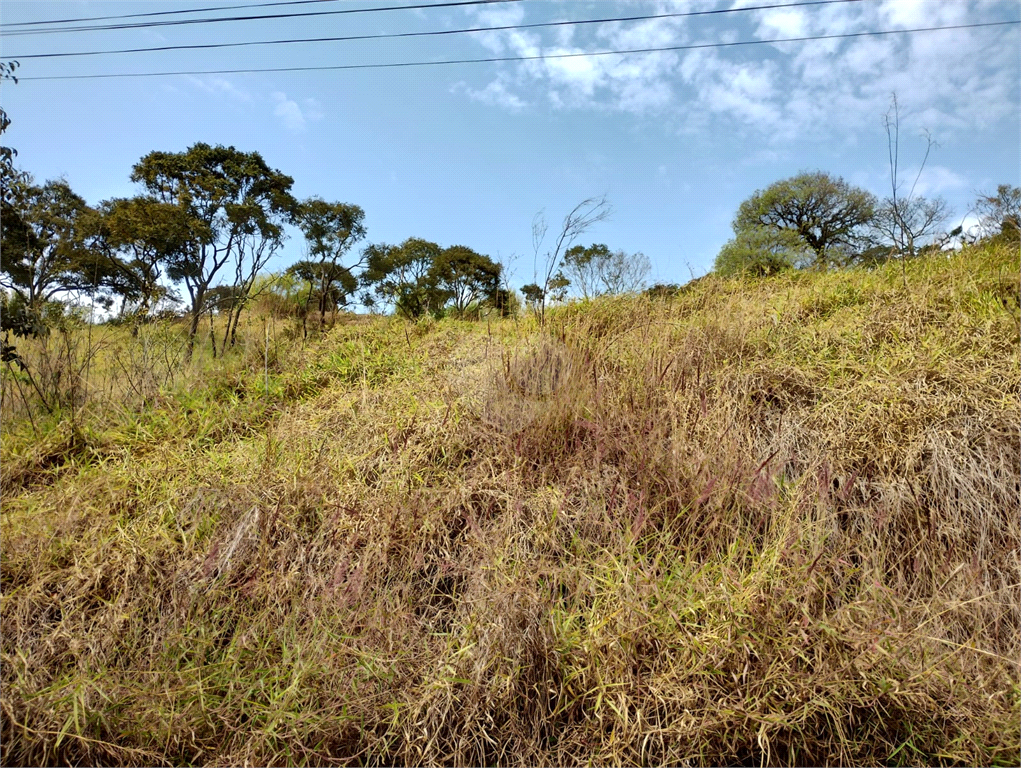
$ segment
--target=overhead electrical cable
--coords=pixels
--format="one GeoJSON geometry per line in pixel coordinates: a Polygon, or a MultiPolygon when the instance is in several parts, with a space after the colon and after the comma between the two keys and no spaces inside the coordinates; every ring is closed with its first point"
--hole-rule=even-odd
{"type": "Polygon", "coordinates": [[[56,33],[137,29],[226,22],[298,18],[343,15],[389,11],[414,10],[519,2],[522,0],[450,0],[446,2],[410,5],[367,8],[350,8],[322,11],[309,11],[298,13],[285,13],[172,20],[104,25],[59,27],[40,29],[17,30],[10,32],[0,31],[0,37],[26,36],[56,33]]]}
{"type": "Polygon", "coordinates": [[[565,59],[587,57],[680,51],[814,41],[967,29],[997,27],[1021,24],[1021,20],[1004,21],[906,29],[873,31],[772,39],[712,43],[588,52],[448,60],[320,66],[227,69],[79,75],[19,77],[19,81],[72,80],[152,77],[189,75],[269,73],[329,71],[417,67],[565,59]]]}
{"type": "Polygon", "coordinates": [[[239,47],[296,44],[421,37],[501,31],[654,20],[658,19],[705,16],[777,9],[861,2],[863,0],[804,0],[800,2],[761,5],[701,11],[676,12],[595,19],[559,21],[428,31],[307,38],[295,38],[271,40],[176,45],[97,51],[71,52],[58,52],[16,55],[5,55],[5,58],[20,60],[27,59],[56,58],[186,50],[233,48],[239,47]]]}
{"type": "Polygon", "coordinates": [[[301,5],[329,2],[338,2],[342,0],[276,0],[272,2],[268,2],[186,9],[115,15],[87,17],[64,19],[56,19],[21,22],[5,23],[5,27],[21,27],[51,24],[78,23],[82,22],[108,20],[137,18],[210,12],[224,10],[237,10],[262,7],[301,5]]]}

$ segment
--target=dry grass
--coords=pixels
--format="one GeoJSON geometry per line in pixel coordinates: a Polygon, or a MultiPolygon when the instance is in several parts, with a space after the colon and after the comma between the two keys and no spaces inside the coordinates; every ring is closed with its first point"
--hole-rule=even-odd
{"type": "Polygon", "coordinates": [[[278,353],[267,394],[257,345],[177,389],[162,387],[156,404],[92,416],[74,431],[51,420],[37,439],[25,424],[8,424],[3,444],[2,591],[2,738],[4,764],[71,763],[217,765],[340,764],[574,765],[581,764],[1017,764],[1021,758],[1021,621],[1018,265],[1016,249],[977,248],[882,270],[743,282],[704,280],[674,300],[620,299],[564,308],[541,330],[529,322],[408,324],[384,319],[338,327],[321,345],[278,353]]]}

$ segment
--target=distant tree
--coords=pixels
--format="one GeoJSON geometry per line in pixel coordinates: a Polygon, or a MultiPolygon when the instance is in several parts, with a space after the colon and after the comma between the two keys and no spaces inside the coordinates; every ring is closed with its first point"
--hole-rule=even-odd
{"type": "Polygon", "coordinates": [[[452,308],[458,317],[463,317],[470,307],[477,306],[486,300],[496,300],[500,284],[501,267],[486,256],[478,253],[464,245],[454,245],[443,250],[434,260],[430,275],[441,299],[452,303],[452,308]]]}
{"type": "Polygon", "coordinates": [[[196,236],[194,229],[195,222],[181,206],[160,201],[150,196],[139,196],[131,199],[112,199],[99,204],[92,226],[93,247],[106,253],[121,277],[119,292],[125,302],[136,302],[135,317],[143,320],[147,319],[168,291],[160,282],[167,264],[185,258],[196,236]]]}
{"type": "Polygon", "coordinates": [[[943,230],[943,226],[951,214],[948,204],[941,198],[928,199],[923,197],[910,196],[904,199],[894,197],[886,198],[877,210],[872,225],[876,242],[900,255],[915,256],[919,249],[930,245],[937,240],[943,230]]]}
{"type": "Polygon", "coordinates": [[[678,284],[672,283],[657,283],[644,290],[644,294],[651,298],[666,299],[677,295],[682,287],[678,284]]]}
{"type": "Polygon", "coordinates": [[[223,284],[209,288],[206,295],[206,308],[207,312],[213,315],[229,315],[232,311],[235,305],[243,299],[241,291],[233,285],[223,284]]]}
{"type": "Polygon", "coordinates": [[[584,199],[565,216],[558,234],[550,247],[543,250],[548,228],[543,212],[539,212],[533,219],[532,227],[534,282],[525,288],[538,290],[526,292],[526,298],[530,295],[537,297],[532,304],[541,323],[545,321],[545,310],[548,301],[555,300],[561,295],[565,296],[569,280],[563,272],[563,258],[565,253],[581,235],[594,225],[608,218],[612,210],[605,197],[584,199]]]}
{"type": "MultiPolygon", "coordinates": [[[[733,229],[738,238],[744,233],[764,228],[795,233],[813,252],[812,266],[824,267],[831,263],[842,263],[849,252],[857,251],[864,239],[865,227],[873,220],[876,204],[874,195],[822,172],[801,174],[775,183],[763,190],[758,191],[741,205],[733,223],[733,229]]],[[[764,237],[756,233],[752,238],[764,237]]]]}
{"type": "Polygon", "coordinates": [[[789,269],[804,267],[816,263],[816,253],[809,248],[800,234],[793,230],[764,226],[741,229],[732,240],[727,242],[716,257],[714,271],[722,276],[745,275],[760,277],[775,274],[789,269]]]}
{"type": "Polygon", "coordinates": [[[320,319],[320,332],[324,328],[327,309],[331,307],[335,310],[357,289],[357,280],[352,271],[362,265],[362,261],[352,265],[345,265],[343,261],[353,245],[365,236],[364,211],[358,206],[340,202],[331,203],[318,198],[311,198],[302,202],[297,208],[296,221],[305,236],[309,258],[295,266],[300,271],[295,273],[315,285],[320,319]]]}
{"type": "Polygon", "coordinates": [[[604,244],[595,244],[589,247],[573,246],[564,253],[564,271],[574,285],[579,287],[584,298],[588,299],[601,294],[613,295],[641,290],[651,267],[648,259],[642,253],[628,254],[622,250],[612,251],[604,244]]]}
{"type": "Polygon", "coordinates": [[[245,258],[252,255],[252,246],[264,254],[283,239],[283,224],[291,220],[296,204],[290,192],[294,179],[269,167],[258,152],[245,153],[234,148],[197,143],[182,153],[150,152],[135,165],[131,177],[133,181],[141,182],[148,192],[162,202],[178,205],[193,219],[193,238],[188,248],[175,255],[167,264],[167,274],[172,279],[184,282],[191,301],[189,337],[192,346],[204,308],[206,294],[218,274],[231,261],[245,258]],[[253,246],[254,240],[263,244],[253,246]]]}
{"type": "Polygon", "coordinates": [[[897,253],[910,257],[916,255],[918,248],[933,244],[951,213],[947,204],[942,198],[928,199],[915,195],[915,190],[931,151],[937,146],[927,131],[924,135],[927,143],[924,156],[915,179],[907,195],[903,195],[899,174],[899,108],[895,93],[891,100],[891,107],[884,116],[884,126],[887,133],[891,188],[891,196],[885,199],[879,207],[872,223],[874,243],[891,247],[897,253]]]}
{"type": "Polygon", "coordinates": [[[0,217],[0,235],[3,258],[0,268],[0,285],[12,291],[22,299],[28,311],[36,311],[46,302],[63,292],[93,292],[97,286],[109,281],[109,264],[88,247],[85,235],[91,208],[63,181],[50,181],[40,187],[30,183],[21,189],[10,208],[11,214],[0,217]]]}
{"type": "Polygon", "coordinates": [[[261,313],[279,318],[302,317],[308,308],[309,283],[296,275],[289,269],[274,273],[263,273],[257,277],[251,291],[250,297],[257,302],[261,313]]]}
{"type": "Polygon", "coordinates": [[[562,269],[552,276],[548,282],[548,287],[545,293],[545,300],[549,302],[558,303],[566,301],[571,283],[569,279],[564,274],[562,269]]]}
{"type": "MultiPolygon", "coordinates": [[[[515,290],[506,288],[502,285],[498,288],[495,294],[488,299],[488,303],[495,309],[499,317],[515,317],[520,313],[521,305],[521,298],[515,290]]],[[[501,272],[503,265],[501,265],[501,272]]]]}
{"type": "Polygon", "coordinates": [[[319,329],[321,333],[325,327],[325,313],[329,311],[335,314],[342,307],[347,305],[351,296],[357,291],[358,282],[351,270],[343,265],[311,260],[301,260],[291,265],[285,273],[303,282],[308,289],[302,304],[309,308],[315,307],[319,315],[319,329]]]}
{"type": "Polygon", "coordinates": [[[383,304],[393,306],[398,313],[412,319],[424,316],[442,305],[444,299],[439,295],[435,280],[436,274],[433,268],[443,250],[438,244],[419,238],[409,238],[398,246],[378,244],[368,246],[364,253],[366,267],[361,277],[362,284],[383,304]]]}
{"type": "Polygon", "coordinates": [[[521,291],[527,305],[535,309],[537,309],[540,304],[544,299],[545,293],[539,285],[533,283],[522,286],[521,291]]]}
{"type": "Polygon", "coordinates": [[[976,209],[981,221],[980,225],[983,235],[989,236],[1001,235],[1006,238],[1016,240],[1021,236],[1021,187],[1017,187],[1006,184],[1002,184],[997,187],[997,193],[993,195],[980,195],[976,205],[976,209]]]}
{"type": "Polygon", "coordinates": [[[576,245],[566,250],[563,260],[563,270],[565,274],[581,293],[582,297],[587,300],[592,298],[599,294],[600,274],[600,266],[602,262],[609,259],[611,255],[609,248],[603,244],[595,244],[587,247],[576,245]]]}

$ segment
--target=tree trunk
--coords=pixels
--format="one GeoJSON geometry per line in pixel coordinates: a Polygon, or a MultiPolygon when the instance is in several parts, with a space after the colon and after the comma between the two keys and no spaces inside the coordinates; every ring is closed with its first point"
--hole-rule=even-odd
{"type": "Polygon", "coordinates": [[[210,332],[209,330],[213,359],[216,359],[217,355],[217,350],[214,325],[214,317],[212,309],[210,309],[209,316],[210,332]]]}

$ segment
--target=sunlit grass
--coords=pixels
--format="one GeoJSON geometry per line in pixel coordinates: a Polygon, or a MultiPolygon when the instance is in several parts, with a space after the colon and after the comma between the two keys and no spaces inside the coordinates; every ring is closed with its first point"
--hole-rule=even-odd
{"type": "MultiPolygon", "coordinates": [[[[1021,571],[1018,278],[1016,249],[980,247],[867,272],[788,275],[760,281],[704,280],[669,301],[632,297],[562,307],[540,329],[532,318],[484,323],[348,319],[321,341],[271,328],[268,359],[262,319],[251,319],[238,349],[215,361],[200,356],[145,398],[115,381],[75,410],[6,419],[2,447],[2,734],[4,763],[203,764],[906,764],[1016,765],[1021,757],[1021,571]]],[[[105,382],[119,364],[98,355],[91,382],[105,382]]]]}

